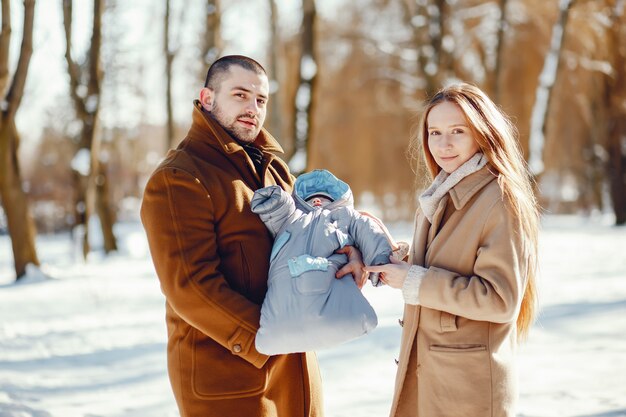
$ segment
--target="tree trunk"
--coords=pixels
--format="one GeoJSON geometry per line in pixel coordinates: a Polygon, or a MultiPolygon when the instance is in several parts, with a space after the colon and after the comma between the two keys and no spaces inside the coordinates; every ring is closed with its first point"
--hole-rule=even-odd
{"type": "MultiPolygon", "coordinates": [[[[89,155],[89,168],[87,172],[80,170],[75,172],[76,201],[75,204],[77,215],[75,219],[75,226],[81,227],[83,231],[83,255],[85,260],[91,250],[90,239],[89,220],[96,211],[96,180],[99,167],[99,160],[98,158],[100,147],[99,137],[96,132],[97,128],[96,123],[98,119],[97,113],[93,114],[88,114],[83,121],[83,125],[79,147],[79,152],[86,151],[89,155]]],[[[103,227],[102,232],[103,236],[107,234],[103,227]]]]}
{"type": "Polygon", "coordinates": [[[87,177],[77,171],[73,171],[74,189],[74,225],[72,233],[76,233],[80,229],[82,235],[73,237],[76,238],[80,237],[82,241],[81,244],[82,245],[83,259],[85,259],[90,250],[89,239],[87,227],[87,210],[86,203],[87,177]]]}
{"type": "Polygon", "coordinates": [[[400,3],[404,10],[403,15],[406,23],[412,30],[412,39],[418,54],[417,61],[420,74],[424,80],[424,93],[426,97],[431,97],[442,87],[441,82],[446,77],[453,59],[443,50],[442,46],[446,16],[446,0],[432,0],[417,2],[413,0],[404,0],[400,3]],[[426,24],[422,25],[417,23],[416,16],[422,16],[426,18],[426,24]]]}
{"type": "Polygon", "coordinates": [[[608,81],[606,88],[605,101],[608,112],[608,139],[607,150],[608,156],[607,167],[609,182],[609,187],[616,225],[626,225],[626,109],[624,105],[626,101],[626,76],[623,72],[626,68],[626,43],[625,39],[626,33],[624,26],[623,16],[626,11],[626,1],[622,0],[612,1],[612,24],[609,28],[610,53],[612,60],[613,74],[607,77],[608,81]]]}
{"type": "Polygon", "coordinates": [[[621,115],[621,117],[613,119],[610,124],[608,151],[609,156],[608,165],[610,188],[613,210],[615,214],[615,225],[626,225],[626,156],[623,150],[623,138],[626,137],[626,115],[621,115]]]}
{"type": "Polygon", "coordinates": [[[490,79],[489,83],[492,96],[496,103],[500,103],[500,76],[502,69],[502,58],[504,43],[504,37],[507,26],[507,0],[499,0],[499,4],[500,16],[497,36],[496,43],[497,41],[495,63],[493,70],[489,73],[490,79]]]}
{"type": "Polygon", "coordinates": [[[0,196],[7,219],[8,229],[11,239],[16,277],[18,281],[26,273],[26,265],[30,263],[39,266],[40,264],[36,251],[35,242],[36,231],[34,222],[31,216],[27,198],[23,190],[18,158],[17,159],[19,142],[18,133],[14,121],[7,123],[3,119],[0,131],[0,165],[2,172],[0,172],[0,196]]]}
{"type": "Polygon", "coordinates": [[[308,163],[312,123],[312,119],[314,107],[314,97],[315,87],[318,69],[318,64],[315,45],[315,33],[316,11],[315,0],[302,0],[302,8],[303,12],[301,42],[302,47],[299,65],[299,73],[300,79],[298,89],[296,96],[296,121],[295,126],[296,150],[295,154],[303,155],[307,159],[302,166],[295,167],[296,175],[299,171],[308,169],[308,163]]]}
{"type": "Polygon", "coordinates": [[[172,80],[173,76],[172,71],[172,66],[174,58],[174,54],[170,47],[170,0],[165,0],[164,30],[163,49],[165,60],[166,86],[166,112],[167,118],[166,149],[172,148],[175,138],[173,111],[172,88],[172,80]]]}
{"type": "Polygon", "coordinates": [[[79,146],[79,151],[84,148],[89,154],[89,168],[87,172],[76,172],[76,205],[77,209],[76,226],[80,226],[84,229],[83,244],[83,254],[85,259],[90,250],[89,237],[89,220],[91,215],[100,213],[100,222],[103,239],[111,238],[114,242],[109,242],[109,247],[116,247],[115,239],[111,223],[108,219],[113,219],[110,206],[105,204],[98,208],[97,187],[99,181],[106,183],[106,176],[103,180],[99,175],[106,175],[100,169],[100,151],[99,114],[101,99],[101,87],[103,75],[100,59],[100,55],[102,43],[102,17],[104,10],[104,0],[94,0],[92,36],[86,63],[79,65],[72,59],[72,0],[64,0],[63,4],[66,51],[65,55],[70,79],[70,91],[77,117],[82,123],[82,129],[79,146]],[[86,94],[81,92],[86,90],[86,94]]]}
{"type": "Polygon", "coordinates": [[[11,21],[10,0],[2,0],[1,5],[1,16],[2,20],[0,36],[0,93],[5,94],[10,80],[9,67],[9,52],[11,40],[11,34],[12,30],[11,25],[11,21]]]}
{"type": "Polygon", "coordinates": [[[279,18],[277,5],[275,0],[268,0],[270,8],[270,37],[269,60],[268,74],[271,80],[270,87],[271,99],[269,103],[270,107],[269,112],[268,129],[280,142],[285,152],[285,159],[289,160],[293,154],[293,139],[284,137],[284,130],[282,113],[283,95],[281,89],[281,80],[284,81],[283,72],[279,64],[279,52],[282,48],[282,41],[279,34],[278,25],[279,18]]]}
{"type": "Polygon", "coordinates": [[[223,44],[221,34],[221,13],[220,0],[207,0],[206,7],[205,35],[201,47],[202,57],[202,61],[206,65],[203,69],[203,77],[208,69],[208,68],[219,56],[223,48],[223,44]]]}
{"type": "Polygon", "coordinates": [[[540,75],[533,109],[531,119],[531,129],[529,141],[529,165],[532,172],[538,177],[544,170],[543,156],[543,152],[549,117],[550,108],[552,100],[552,91],[559,73],[561,58],[569,14],[569,12],[575,0],[559,0],[559,16],[553,28],[552,36],[549,50],[544,61],[544,65],[540,75]]]}
{"type": "Polygon", "coordinates": [[[34,19],[35,0],[24,0],[23,33],[18,61],[9,86],[9,52],[11,33],[11,25],[10,0],[2,0],[2,29],[0,33],[0,91],[2,103],[0,118],[0,197],[6,214],[9,232],[11,237],[16,275],[17,280],[23,277],[28,263],[39,265],[35,244],[35,225],[30,213],[28,201],[22,186],[21,173],[18,159],[19,137],[15,123],[15,117],[23,96],[30,61],[32,54],[32,39],[34,19]]]}
{"type": "Polygon", "coordinates": [[[96,211],[102,224],[103,238],[103,242],[105,253],[109,253],[117,250],[117,246],[116,239],[113,233],[113,228],[115,221],[110,205],[109,183],[106,176],[107,166],[102,161],[99,165],[99,172],[95,180],[96,190],[96,211]]]}

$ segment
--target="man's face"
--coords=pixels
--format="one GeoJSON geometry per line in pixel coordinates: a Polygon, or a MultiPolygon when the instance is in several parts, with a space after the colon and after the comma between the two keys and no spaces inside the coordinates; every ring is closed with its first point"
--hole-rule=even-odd
{"type": "Polygon", "coordinates": [[[206,110],[210,112],[214,119],[235,138],[244,143],[252,143],[258,135],[263,125],[266,115],[266,104],[268,99],[269,89],[268,78],[264,75],[253,72],[236,65],[229,67],[229,73],[225,74],[216,92],[208,88],[203,88],[200,94],[201,103],[206,110]]]}

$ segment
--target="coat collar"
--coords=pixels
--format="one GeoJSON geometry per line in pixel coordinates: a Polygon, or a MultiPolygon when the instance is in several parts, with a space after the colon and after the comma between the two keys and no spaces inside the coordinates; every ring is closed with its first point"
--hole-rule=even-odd
{"type": "MultiPolygon", "coordinates": [[[[194,108],[192,116],[192,125],[187,135],[192,139],[209,143],[210,145],[219,147],[227,154],[243,151],[243,147],[227,132],[223,129],[221,125],[202,109],[200,102],[194,99],[194,108]]],[[[268,152],[274,152],[283,153],[284,151],[276,139],[263,128],[253,143],[255,146],[265,153],[268,152]]]]}
{"type": "Polygon", "coordinates": [[[477,193],[488,184],[497,178],[497,174],[495,174],[488,163],[485,167],[461,180],[458,184],[451,189],[449,193],[452,201],[456,209],[458,210],[462,209],[467,202],[477,193]]]}

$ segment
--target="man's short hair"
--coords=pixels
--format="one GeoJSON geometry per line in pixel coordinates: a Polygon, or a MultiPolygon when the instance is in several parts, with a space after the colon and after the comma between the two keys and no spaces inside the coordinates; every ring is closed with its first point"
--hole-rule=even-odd
{"type": "Polygon", "coordinates": [[[236,65],[260,75],[264,75],[267,76],[266,72],[262,65],[250,58],[242,55],[227,55],[229,56],[224,56],[215,61],[208,69],[204,86],[205,87],[217,92],[224,77],[229,71],[231,66],[236,65]]]}

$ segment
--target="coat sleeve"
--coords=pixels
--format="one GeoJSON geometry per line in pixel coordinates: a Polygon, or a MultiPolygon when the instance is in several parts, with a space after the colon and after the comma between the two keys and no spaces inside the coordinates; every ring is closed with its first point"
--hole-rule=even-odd
{"type": "Polygon", "coordinates": [[[254,348],[254,339],[259,326],[260,306],[252,302],[229,286],[219,269],[220,261],[217,245],[213,207],[210,195],[196,178],[183,170],[175,168],[162,168],[153,174],[145,189],[141,211],[141,217],[148,239],[151,254],[160,283],[168,304],[182,319],[226,348],[258,368],[262,367],[269,357],[261,354],[254,348]]]}
{"type": "Polygon", "coordinates": [[[518,223],[511,215],[502,201],[497,201],[486,214],[472,275],[464,276],[455,272],[433,266],[429,267],[425,273],[419,289],[419,301],[422,306],[443,311],[474,320],[498,323],[514,322],[518,314],[526,282],[525,274],[527,263],[527,257],[518,223]]]}
{"type": "Polygon", "coordinates": [[[367,265],[379,265],[389,263],[389,258],[393,251],[391,236],[388,236],[374,218],[370,215],[361,215],[358,211],[346,208],[344,213],[350,220],[348,232],[354,240],[356,246],[361,252],[363,258],[363,262],[367,265]]]}
{"type": "Polygon", "coordinates": [[[251,210],[258,215],[275,238],[282,225],[290,219],[296,210],[294,201],[291,196],[280,187],[276,185],[272,185],[255,191],[251,203],[251,210]]]}

